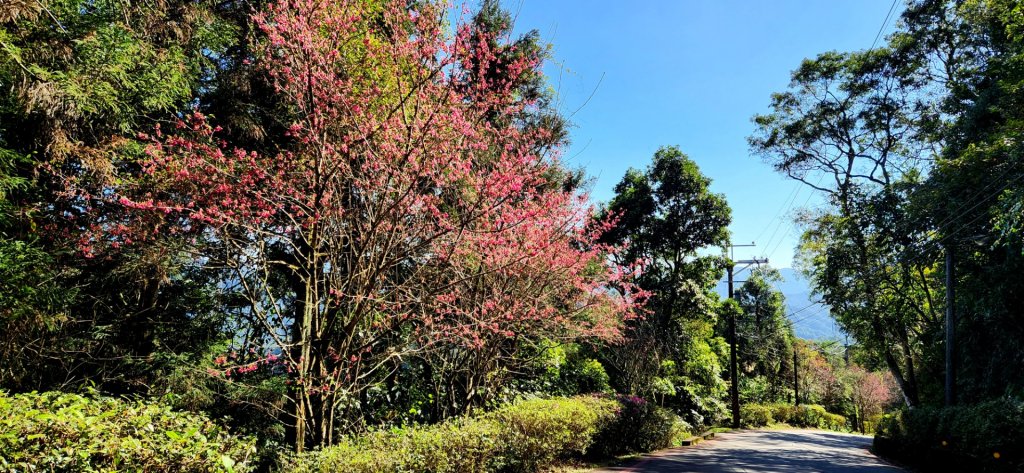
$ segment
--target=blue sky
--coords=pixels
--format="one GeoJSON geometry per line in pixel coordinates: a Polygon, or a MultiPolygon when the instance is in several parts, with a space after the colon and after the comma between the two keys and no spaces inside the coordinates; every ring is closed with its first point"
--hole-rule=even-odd
{"type": "MultiPolygon", "coordinates": [[[[677,145],[713,180],[712,190],[724,194],[733,210],[732,234],[734,243],[758,242],[758,249],[737,248],[735,257],[767,256],[774,267],[791,267],[798,232],[790,220],[792,209],[815,203],[809,190],[775,173],[758,158],[750,155],[745,139],[754,130],[750,120],[754,114],[767,112],[770,94],[786,88],[790,73],[803,59],[828,50],[850,51],[870,48],[892,4],[892,0],[716,1],[580,1],[504,0],[504,6],[516,15],[516,31],[539,30],[542,38],[553,46],[554,60],[545,67],[551,86],[557,89],[561,110],[572,118],[572,142],[564,157],[570,164],[583,166],[594,179],[592,198],[606,202],[612,195],[612,189],[629,167],[645,168],[658,146],[677,145]]],[[[884,31],[892,31],[903,2],[899,3],[884,31]]]]}

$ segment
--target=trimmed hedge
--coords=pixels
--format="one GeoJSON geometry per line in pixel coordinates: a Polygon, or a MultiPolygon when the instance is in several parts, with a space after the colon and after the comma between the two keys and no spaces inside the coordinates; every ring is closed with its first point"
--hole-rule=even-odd
{"type": "Polygon", "coordinates": [[[773,415],[772,409],[769,405],[753,404],[742,404],[740,410],[741,426],[750,428],[767,426],[776,422],[773,415]]]}
{"type": "Polygon", "coordinates": [[[776,422],[784,423],[792,426],[810,428],[817,428],[829,430],[844,430],[847,426],[847,421],[844,416],[828,412],[822,405],[809,405],[793,406],[786,404],[770,404],[772,411],[772,415],[776,422]]]}
{"type": "Polygon", "coordinates": [[[585,453],[598,432],[615,418],[619,405],[615,400],[595,395],[567,398],[526,400],[474,418],[455,419],[441,424],[376,432],[343,441],[337,445],[303,454],[293,459],[288,469],[295,472],[409,473],[416,472],[451,473],[492,471],[523,472],[535,471],[557,459],[585,453]]]}
{"type": "Polygon", "coordinates": [[[477,419],[468,419],[426,427],[399,429],[375,432],[346,440],[325,449],[308,452],[292,459],[284,471],[305,472],[340,472],[363,473],[386,472],[445,472],[484,471],[497,460],[495,447],[500,441],[500,433],[492,421],[477,419]]]}
{"type": "Polygon", "coordinates": [[[0,390],[0,471],[65,471],[232,472],[247,471],[249,458],[255,450],[251,441],[233,436],[203,415],[173,411],[169,406],[154,403],[126,401],[92,394],[84,395],[55,392],[18,394],[11,396],[0,390]]]}
{"type": "Polygon", "coordinates": [[[884,416],[878,426],[874,444],[877,453],[929,471],[1024,472],[1024,400],[1000,399],[974,405],[941,408],[933,407],[919,407],[884,416]]]}
{"type": "Polygon", "coordinates": [[[406,473],[535,472],[560,460],[584,455],[602,457],[628,452],[644,452],[675,445],[688,434],[689,427],[673,413],[634,396],[600,396],[525,400],[476,417],[455,419],[439,424],[381,431],[347,439],[334,446],[302,454],[291,459],[285,470],[296,472],[406,473]]]}
{"type": "Polygon", "coordinates": [[[847,425],[846,417],[840,415],[827,412],[823,406],[817,405],[808,405],[794,406],[786,404],[744,404],[740,411],[741,422],[744,427],[761,427],[777,423],[782,423],[798,427],[832,430],[845,430],[847,425]]]}
{"type": "Polygon", "coordinates": [[[595,435],[617,416],[615,401],[601,397],[577,397],[547,400],[538,399],[517,403],[487,414],[485,418],[497,424],[501,434],[499,447],[501,454],[496,456],[502,460],[496,464],[496,469],[504,471],[534,471],[558,458],[584,454],[594,439],[595,435]]]}

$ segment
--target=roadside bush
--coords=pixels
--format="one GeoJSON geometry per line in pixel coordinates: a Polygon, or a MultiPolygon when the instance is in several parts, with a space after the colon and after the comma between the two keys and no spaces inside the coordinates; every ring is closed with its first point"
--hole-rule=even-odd
{"type": "Polygon", "coordinates": [[[485,471],[500,451],[499,445],[501,433],[498,424],[490,420],[472,419],[459,419],[433,426],[408,428],[374,432],[354,438],[347,439],[333,446],[301,455],[294,459],[288,470],[299,472],[337,472],[366,473],[389,472],[456,472],[485,471]]]}
{"type": "Polygon", "coordinates": [[[777,403],[768,405],[771,410],[771,415],[775,422],[788,424],[790,425],[794,425],[793,419],[799,416],[798,407],[788,404],[779,404],[777,403]]]}
{"type": "Polygon", "coordinates": [[[702,392],[702,388],[691,380],[684,379],[684,382],[677,386],[677,395],[671,399],[670,408],[681,415],[686,422],[697,430],[716,425],[728,416],[729,412],[726,403],[714,396],[702,392]]]}
{"type": "Polygon", "coordinates": [[[770,406],[757,404],[743,404],[740,409],[740,417],[742,426],[747,427],[762,427],[774,423],[775,420],[772,414],[772,409],[770,406]]]}
{"type": "Polygon", "coordinates": [[[847,418],[841,415],[826,412],[824,417],[819,423],[818,428],[830,430],[841,431],[847,429],[847,418]]]}
{"type": "Polygon", "coordinates": [[[810,428],[817,428],[831,430],[843,430],[846,426],[846,418],[840,415],[827,412],[823,406],[817,405],[802,405],[798,407],[789,407],[788,411],[789,415],[787,423],[794,426],[810,428]]]}
{"type": "Polygon", "coordinates": [[[874,443],[878,453],[896,458],[901,461],[929,470],[995,472],[1024,472],[1024,402],[1018,400],[1000,399],[969,406],[958,406],[942,408],[924,407],[901,411],[884,416],[878,426],[874,443]]]}
{"type": "Polygon", "coordinates": [[[864,432],[871,434],[876,432],[885,414],[878,413],[869,417],[863,421],[864,432]]]}
{"type": "Polygon", "coordinates": [[[846,417],[827,412],[823,406],[817,405],[808,405],[794,406],[786,404],[744,404],[740,412],[742,425],[746,427],[761,427],[775,423],[784,423],[796,427],[815,428],[831,430],[844,430],[846,426],[846,417]]]}
{"type": "Polygon", "coordinates": [[[612,422],[596,437],[592,451],[595,456],[605,457],[626,453],[636,453],[652,451],[677,445],[680,440],[690,435],[692,428],[673,412],[655,405],[637,396],[621,395],[616,397],[620,406],[618,414],[612,422]]]}
{"type": "Polygon", "coordinates": [[[487,414],[485,418],[492,420],[502,427],[502,450],[500,470],[508,471],[533,471],[557,458],[585,453],[597,433],[614,419],[616,414],[614,401],[606,398],[585,396],[581,397],[546,400],[537,399],[517,403],[487,414]]]}
{"type": "Polygon", "coordinates": [[[250,457],[255,450],[250,440],[237,438],[203,415],[174,411],[168,406],[155,403],[126,401],[91,394],[83,395],[53,392],[10,395],[0,392],[0,471],[81,471],[216,472],[247,471],[250,457]]]}
{"type": "Polygon", "coordinates": [[[535,471],[559,458],[585,453],[597,433],[615,417],[618,403],[611,399],[589,396],[567,398],[526,400],[474,418],[455,419],[441,424],[383,431],[348,439],[334,446],[301,455],[293,459],[289,469],[296,472],[409,473],[417,472],[454,473],[492,471],[525,472],[535,471]]]}

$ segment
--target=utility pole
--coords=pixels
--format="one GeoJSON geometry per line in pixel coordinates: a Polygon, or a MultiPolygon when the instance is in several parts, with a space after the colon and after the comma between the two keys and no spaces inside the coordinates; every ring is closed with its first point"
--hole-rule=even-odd
{"type": "MultiPolygon", "coordinates": [[[[732,428],[740,428],[739,404],[738,393],[738,376],[736,314],[734,310],[730,310],[729,332],[730,344],[730,391],[732,418],[732,428]]],[[[727,268],[728,280],[728,295],[729,299],[733,299],[734,295],[733,285],[734,273],[734,267],[731,259],[727,268]]]]}
{"type": "Polygon", "coordinates": [[[945,406],[951,406],[955,404],[955,325],[956,320],[955,301],[955,272],[954,246],[952,242],[946,242],[945,247],[945,257],[946,273],[945,277],[946,297],[945,332],[946,337],[945,350],[945,406]]]}
{"type": "MultiPolygon", "coordinates": [[[[730,334],[730,373],[731,383],[730,390],[732,417],[732,424],[733,428],[740,428],[740,415],[738,385],[737,335],[736,328],[737,323],[735,311],[730,316],[729,330],[730,334]]],[[[753,242],[748,245],[729,245],[730,253],[730,257],[727,263],[728,289],[728,299],[734,299],[734,284],[735,266],[737,263],[747,265],[739,270],[741,271],[752,265],[759,264],[766,264],[769,260],[756,258],[751,260],[734,261],[731,257],[735,255],[732,249],[736,247],[752,247],[756,245],[753,242]]]]}
{"type": "Polygon", "coordinates": [[[795,407],[799,407],[799,389],[798,366],[798,353],[797,344],[794,340],[793,349],[793,354],[794,376],[794,397],[795,407]]]}

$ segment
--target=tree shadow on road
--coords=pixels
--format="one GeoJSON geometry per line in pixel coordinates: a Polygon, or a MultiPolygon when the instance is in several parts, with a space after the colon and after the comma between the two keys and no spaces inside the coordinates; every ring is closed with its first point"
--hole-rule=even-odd
{"type": "Polygon", "coordinates": [[[869,453],[870,438],[822,431],[765,431],[740,433],[723,435],[720,439],[694,447],[686,447],[663,452],[627,465],[608,469],[604,471],[667,473],[709,473],[743,471],[773,473],[810,472],[851,473],[892,473],[905,471],[886,464],[869,453]]]}

